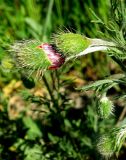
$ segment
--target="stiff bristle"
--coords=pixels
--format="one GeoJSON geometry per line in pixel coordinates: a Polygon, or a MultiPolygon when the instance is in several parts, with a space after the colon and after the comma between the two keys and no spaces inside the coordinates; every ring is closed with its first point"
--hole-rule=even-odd
{"type": "Polygon", "coordinates": [[[77,34],[70,32],[65,33],[61,32],[62,33],[55,34],[53,37],[53,44],[55,44],[56,48],[59,52],[61,52],[68,58],[70,56],[75,56],[79,54],[79,53],[83,51],[87,48],[88,48],[91,43],[89,39],[86,37],[82,35],[78,34],[77,34]]]}
{"type": "Polygon", "coordinates": [[[38,76],[51,65],[51,62],[48,58],[48,57],[43,50],[37,47],[37,46],[41,44],[39,41],[32,40],[30,41],[23,41],[17,42],[11,47],[11,51],[13,54],[14,60],[15,58],[16,65],[19,69],[23,69],[28,71],[28,74],[33,74],[31,73],[36,72],[38,76]]]}

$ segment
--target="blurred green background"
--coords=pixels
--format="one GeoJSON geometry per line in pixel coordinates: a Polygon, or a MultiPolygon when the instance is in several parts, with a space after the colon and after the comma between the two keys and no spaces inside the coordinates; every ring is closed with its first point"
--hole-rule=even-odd
{"type": "MultiPolygon", "coordinates": [[[[99,160],[103,158],[101,156],[96,150],[97,137],[118,123],[118,118],[121,114],[123,107],[122,103],[118,104],[118,113],[109,119],[103,120],[98,117],[96,107],[97,109],[97,104],[94,93],[92,92],[81,93],[75,90],[76,87],[82,86],[88,82],[102,78],[111,74],[120,72],[120,70],[114,62],[110,62],[110,58],[106,57],[103,53],[97,53],[85,56],[85,57],[70,63],[59,70],[59,71],[46,73],[45,78],[41,81],[34,81],[33,78],[28,78],[16,71],[16,69],[11,70],[11,63],[10,54],[8,50],[8,44],[12,44],[15,40],[38,39],[45,42],[50,42],[53,35],[61,30],[67,30],[83,34],[89,37],[99,37],[99,30],[103,30],[96,24],[91,22],[94,18],[94,17],[91,11],[92,10],[107,23],[109,13],[109,8],[110,4],[109,0],[28,0],[0,0],[0,72],[0,160],[53,160],[99,160]],[[51,101],[49,95],[51,91],[53,98],[51,101]]],[[[121,160],[125,157],[125,148],[124,146],[120,153],[121,160]]],[[[109,95],[114,94],[115,90],[120,92],[120,88],[116,88],[111,91],[109,95]]]]}

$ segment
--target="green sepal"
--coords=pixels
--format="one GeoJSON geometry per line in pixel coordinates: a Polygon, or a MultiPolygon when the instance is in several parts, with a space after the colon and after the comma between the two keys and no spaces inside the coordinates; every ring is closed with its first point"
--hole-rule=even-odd
{"type": "Polygon", "coordinates": [[[39,72],[38,75],[41,71],[42,72],[48,68],[51,64],[51,62],[48,57],[46,53],[40,48],[38,47],[41,43],[41,42],[33,40],[29,41],[23,41],[15,43],[11,48],[11,52],[13,53],[14,60],[15,58],[16,66],[20,69],[24,69],[28,72],[33,73],[35,71],[39,72]]]}
{"type": "Polygon", "coordinates": [[[89,39],[86,37],[79,34],[77,34],[69,32],[70,33],[61,33],[54,36],[54,41],[53,39],[55,46],[56,44],[56,48],[61,52],[63,52],[63,53],[66,57],[69,56],[75,56],[86,49],[87,48],[88,48],[91,43],[90,39],[89,39]]]}

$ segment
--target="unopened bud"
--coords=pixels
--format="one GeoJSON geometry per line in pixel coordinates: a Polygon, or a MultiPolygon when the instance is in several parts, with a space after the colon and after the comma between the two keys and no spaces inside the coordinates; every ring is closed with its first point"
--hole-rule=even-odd
{"type": "Polygon", "coordinates": [[[99,111],[98,109],[98,111],[101,117],[104,118],[108,118],[109,115],[113,113],[114,107],[113,103],[107,98],[109,97],[103,96],[100,100],[98,106],[99,111]]]}
{"type": "Polygon", "coordinates": [[[86,37],[79,34],[77,34],[69,32],[70,33],[63,33],[55,35],[53,40],[54,42],[54,43],[59,51],[61,51],[67,56],[74,56],[78,55],[78,54],[86,49],[91,44],[89,39],[86,37]]]}
{"type": "Polygon", "coordinates": [[[100,154],[107,158],[111,157],[115,152],[118,157],[119,153],[119,152],[122,146],[125,141],[126,135],[126,125],[124,125],[126,124],[122,125],[118,127],[110,129],[109,128],[109,132],[108,130],[107,133],[102,135],[99,139],[97,144],[97,148],[100,154]]]}
{"type": "Polygon", "coordinates": [[[107,157],[111,157],[115,151],[115,137],[114,137],[110,135],[106,134],[102,136],[101,136],[97,144],[97,148],[100,154],[107,158],[107,157]]]}
{"type": "Polygon", "coordinates": [[[53,38],[53,42],[58,50],[59,51],[63,53],[66,57],[66,59],[67,61],[73,58],[74,58],[86,55],[86,54],[94,52],[99,51],[107,50],[108,48],[115,47],[115,44],[111,42],[105,41],[101,39],[97,39],[87,38],[87,37],[80,34],[72,33],[70,32],[64,33],[60,32],[62,33],[56,34],[53,38]]]}
{"type": "Polygon", "coordinates": [[[41,43],[37,41],[24,41],[22,42],[18,42],[16,43],[11,47],[11,51],[14,52],[14,56],[17,66],[22,69],[26,69],[30,71],[30,74],[34,72],[35,71],[37,71],[37,75],[39,75],[44,71],[47,69],[57,69],[61,66],[62,66],[65,61],[65,57],[61,54],[56,51],[50,44],[46,43],[41,43]]]}

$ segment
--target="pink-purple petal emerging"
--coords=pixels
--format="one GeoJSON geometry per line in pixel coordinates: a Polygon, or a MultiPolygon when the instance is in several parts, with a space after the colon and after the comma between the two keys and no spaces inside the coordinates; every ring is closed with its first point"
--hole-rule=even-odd
{"type": "Polygon", "coordinates": [[[37,47],[42,49],[43,49],[43,50],[47,55],[52,64],[51,63],[51,67],[50,65],[48,69],[51,70],[55,70],[62,66],[63,65],[65,61],[65,57],[60,53],[59,53],[52,47],[53,46],[47,43],[44,43],[39,46],[37,47]]]}

